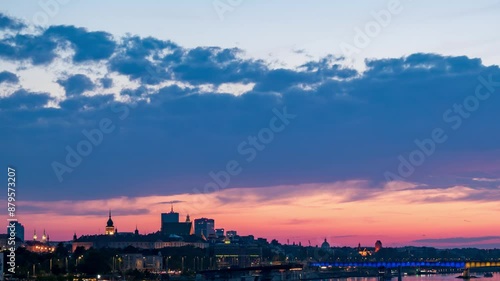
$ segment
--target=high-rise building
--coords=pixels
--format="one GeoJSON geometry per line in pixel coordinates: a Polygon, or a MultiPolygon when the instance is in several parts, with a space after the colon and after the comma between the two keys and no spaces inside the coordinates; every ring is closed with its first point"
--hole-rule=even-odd
{"type": "Polygon", "coordinates": [[[216,235],[218,238],[226,236],[225,235],[225,230],[224,228],[220,228],[215,230],[216,235]]]}
{"type": "Polygon", "coordinates": [[[232,238],[236,236],[237,236],[237,231],[233,230],[229,230],[226,232],[226,236],[229,238],[232,238]]]}
{"type": "Polygon", "coordinates": [[[215,234],[215,230],[214,228],[215,224],[213,219],[203,218],[199,218],[201,219],[195,219],[195,234],[201,236],[203,236],[207,238],[210,236],[214,236],[215,234]]]}
{"type": "Polygon", "coordinates": [[[173,206],[171,206],[171,211],[168,213],[162,213],[161,216],[161,221],[162,225],[165,223],[179,223],[179,213],[175,212],[174,213],[173,206]]]}
{"type": "Polygon", "coordinates": [[[188,214],[185,222],[179,222],[179,213],[174,212],[172,205],[170,213],[161,213],[161,233],[168,235],[176,235],[180,236],[187,235],[192,235],[192,223],[188,214]]]}

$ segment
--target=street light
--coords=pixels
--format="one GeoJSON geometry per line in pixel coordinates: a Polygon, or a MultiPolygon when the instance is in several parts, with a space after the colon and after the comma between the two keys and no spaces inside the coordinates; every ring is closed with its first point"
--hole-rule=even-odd
{"type": "Polygon", "coordinates": [[[185,256],[182,256],[181,271],[182,272],[184,272],[184,260],[185,256]]]}

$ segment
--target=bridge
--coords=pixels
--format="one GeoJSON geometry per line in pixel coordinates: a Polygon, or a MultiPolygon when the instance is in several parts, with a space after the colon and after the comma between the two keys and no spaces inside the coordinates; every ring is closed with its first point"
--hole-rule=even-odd
{"type": "Polygon", "coordinates": [[[388,268],[411,267],[437,267],[460,268],[473,268],[496,267],[500,267],[500,260],[498,261],[478,261],[456,262],[434,262],[418,261],[396,262],[310,262],[308,265],[311,267],[377,267],[375,268],[383,267],[388,268]]]}
{"type": "Polygon", "coordinates": [[[274,275],[281,275],[280,280],[297,280],[302,279],[302,274],[303,264],[297,263],[286,263],[288,264],[272,265],[266,265],[246,267],[235,267],[223,268],[212,270],[206,270],[198,271],[197,274],[201,274],[202,280],[253,280],[272,280],[274,275]],[[251,275],[248,274],[252,272],[258,272],[251,275]]]}

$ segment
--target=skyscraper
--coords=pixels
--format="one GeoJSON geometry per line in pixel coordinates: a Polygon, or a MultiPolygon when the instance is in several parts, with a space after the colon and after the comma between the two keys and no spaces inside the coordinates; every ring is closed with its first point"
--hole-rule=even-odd
{"type": "Polygon", "coordinates": [[[215,235],[215,230],[214,228],[215,224],[213,219],[203,218],[199,218],[201,219],[195,219],[195,234],[201,236],[207,237],[215,235]]]}

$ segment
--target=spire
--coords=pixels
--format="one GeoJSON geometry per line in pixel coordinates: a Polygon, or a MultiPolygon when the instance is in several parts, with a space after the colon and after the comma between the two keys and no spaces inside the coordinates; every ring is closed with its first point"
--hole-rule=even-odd
{"type": "Polygon", "coordinates": [[[111,210],[109,210],[109,217],[107,223],[107,227],[114,227],[113,222],[111,216],[111,210]]]}
{"type": "Polygon", "coordinates": [[[34,231],[33,240],[36,241],[37,239],[36,229],[34,229],[34,231]]]}
{"type": "Polygon", "coordinates": [[[139,235],[139,230],[138,232],[137,223],[136,226],[134,233],[135,235],[139,235]]]}
{"type": "Polygon", "coordinates": [[[171,213],[175,212],[173,210],[173,203],[171,203],[171,213]]]}
{"type": "Polygon", "coordinates": [[[187,213],[186,222],[190,222],[190,215],[188,214],[187,213]]]}

